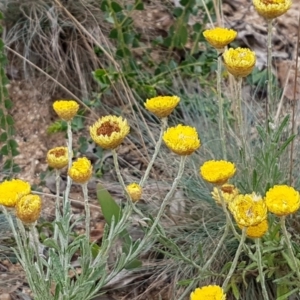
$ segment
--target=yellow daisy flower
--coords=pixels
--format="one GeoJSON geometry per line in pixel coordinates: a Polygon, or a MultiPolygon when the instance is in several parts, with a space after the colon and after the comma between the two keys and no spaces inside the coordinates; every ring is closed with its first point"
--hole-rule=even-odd
{"type": "Polygon", "coordinates": [[[228,207],[236,221],[240,226],[247,227],[256,225],[264,221],[267,217],[267,207],[265,202],[262,197],[254,193],[250,194],[238,195],[233,201],[228,204],[228,207]]]}
{"type": "Polygon", "coordinates": [[[56,147],[48,151],[46,160],[49,166],[56,169],[60,169],[68,165],[68,148],[66,147],[56,147]]]}
{"type": "Polygon", "coordinates": [[[175,127],[171,127],[166,130],[163,135],[163,139],[166,145],[170,150],[179,155],[189,155],[191,154],[200,147],[200,140],[198,136],[198,134],[195,128],[194,127],[186,126],[180,124],[175,127]]]}
{"type": "MultiPolygon", "coordinates": [[[[260,238],[265,235],[265,234],[268,230],[269,226],[268,227],[268,222],[267,217],[266,219],[256,225],[250,226],[246,228],[246,233],[247,237],[252,238],[260,238]]],[[[238,226],[242,229],[245,227],[238,224],[238,226]]]]}
{"type": "Polygon", "coordinates": [[[135,183],[130,183],[132,184],[127,185],[126,189],[129,194],[130,195],[133,202],[136,202],[140,200],[142,195],[142,188],[139,184],[135,183]]]}
{"type": "Polygon", "coordinates": [[[180,100],[181,99],[177,96],[160,96],[149,99],[147,99],[144,105],[145,105],[146,109],[148,110],[157,116],[157,117],[162,118],[169,116],[173,111],[174,109],[178,104],[180,100]]]}
{"type": "Polygon", "coordinates": [[[32,223],[34,222],[39,218],[41,210],[41,198],[37,195],[29,194],[24,196],[17,202],[16,207],[16,216],[24,223],[32,223]]]}
{"type": "Polygon", "coordinates": [[[90,128],[90,134],[94,142],[101,147],[105,149],[114,149],[120,145],[129,132],[130,128],[126,119],[123,120],[122,117],[113,116],[109,115],[101,118],[95,123],[90,128]]]}
{"type": "Polygon", "coordinates": [[[201,288],[197,288],[192,292],[190,296],[190,300],[226,300],[226,295],[221,287],[217,285],[208,285],[210,286],[205,286],[201,288]]]}
{"type": "MultiPolygon", "coordinates": [[[[230,184],[225,184],[220,187],[221,191],[221,195],[226,204],[227,204],[233,200],[239,193],[239,191],[234,185],[230,184]]],[[[211,193],[212,197],[216,202],[217,204],[221,204],[221,201],[218,189],[217,187],[214,187],[213,191],[211,193]]]]}
{"type": "Polygon", "coordinates": [[[91,178],[92,174],[92,166],[90,160],[89,160],[85,157],[81,158],[79,158],[75,161],[73,162],[71,167],[68,172],[68,174],[74,182],[81,184],[83,184],[85,183],[91,178]]]}
{"type": "Polygon", "coordinates": [[[272,19],[280,16],[286,12],[290,8],[292,4],[292,0],[253,0],[253,4],[258,14],[267,19],[272,19]]]}
{"type": "Polygon", "coordinates": [[[73,119],[73,118],[77,113],[79,108],[79,104],[76,101],[72,100],[58,100],[53,103],[53,108],[57,114],[60,118],[66,121],[69,121],[73,119]]]}
{"type": "Polygon", "coordinates": [[[217,27],[213,29],[204,30],[203,35],[210,45],[217,49],[221,50],[235,39],[237,35],[237,33],[235,30],[224,28],[217,27]]]}
{"type": "Polygon", "coordinates": [[[232,74],[233,76],[238,77],[245,77],[249,75],[252,71],[255,65],[256,61],[256,57],[255,52],[254,52],[247,48],[240,48],[240,47],[235,49],[231,48],[230,49],[225,51],[223,55],[224,64],[228,72],[232,74]]]}
{"type": "Polygon", "coordinates": [[[297,191],[292,187],[285,185],[275,185],[273,188],[269,189],[269,190],[266,194],[265,199],[268,210],[274,214],[278,216],[283,216],[288,215],[294,213],[298,210],[300,205],[299,192],[297,191]]]}
{"type": "Polygon", "coordinates": [[[200,168],[200,173],[204,180],[217,185],[222,185],[228,181],[231,177],[233,177],[236,171],[235,164],[227,161],[221,160],[218,161],[214,160],[209,160],[211,161],[206,161],[200,168]]]}
{"type": "Polygon", "coordinates": [[[24,196],[30,193],[31,191],[31,187],[29,183],[19,179],[12,179],[14,180],[5,181],[0,184],[0,205],[3,205],[7,207],[14,207],[19,199],[24,196]]]}

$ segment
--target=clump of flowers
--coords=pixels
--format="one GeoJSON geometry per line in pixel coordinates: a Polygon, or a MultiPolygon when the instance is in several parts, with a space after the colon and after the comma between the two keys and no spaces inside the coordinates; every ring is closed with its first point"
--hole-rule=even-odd
{"type": "Polygon", "coordinates": [[[192,154],[195,151],[200,147],[200,140],[198,136],[198,134],[195,128],[194,127],[186,126],[180,124],[175,127],[171,127],[166,130],[163,135],[163,139],[166,145],[170,150],[179,155],[183,156],[192,154]]]}
{"type": "Polygon", "coordinates": [[[136,202],[140,200],[142,195],[142,187],[137,183],[132,183],[128,185],[127,185],[126,189],[131,198],[133,202],[136,202]]]}
{"type": "Polygon", "coordinates": [[[265,202],[263,198],[259,195],[252,193],[253,194],[238,195],[233,201],[229,203],[228,207],[237,223],[238,224],[243,227],[247,227],[256,225],[264,221],[267,217],[267,207],[265,202]]]}
{"type": "Polygon", "coordinates": [[[92,175],[92,166],[90,160],[89,160],[85,157],[81,158],[79,158],[75,161],[73,162],[71,167],[68,172],[68,174],[72,179],[73,181],[77,183],[82,184],[86,183],[90,178],[92,175]]]}
{"type": "Polygon", "coordinates": [[[226,183],[231,177],[233,177],[236,172],[236,169],[235,164],[228,161],[220,160],[219,161],[213,160],[209,160],[211,161],[206,161],[200,168],[200,174],[203,178],[205,180],[211,183],[218,185],[222,185],[226,183]]]}
{"type": "Polygon", "coordinates": [[[67,121],[71,121],[77,113],[79,108],[79,104],[76,101],[72,100],[58,100],[53,103],[53,108],[59,117],[63,120],[67,121]]]}
{"type": "MultiPolygon", "coordinates": [[[[246,228],[246,233],[247,237],[252,238],[259,238],[263,237],[268,230],[269,226],[268,224],[268,220],[266,219],[256,225],[250,226],[246,228]]],[[[240,225],[239,226],[242,230],[244,227],[240,225]]]]}
{"type": "Polygon", "coordinates": [[[255,65],[256,61],[256,57],[255,52],[254,52],[247,48],[240,48],[240,47],[235,49],[231,48],[230,49],[225,51],[223,55],[224,62],[225,66],[229,73],[238,78],[241,77],[245,77],[249,75],[252,71],[255,65]]]}
{"type": "Polygon", "coordinates": [[[288,11],[292,4],[292,0],[253,0],[253,4],[258,14],[267,19],[273,19],[280,16],[286,12],[288,11]]]}
{"type": "Polygon", "coordinates": [[[160,96],[149,99],[147,99],[145,103],[145,108],[157,116],[157,117],[162,118],[169,116],[173,111],[174,109],[178,104],[180,100],[181,99],[177,96],[160,96]]]}
{"type": "Polygon", "coordinates": [[[61,169],[68,165],[68,148],[66,147],[56,147],[54,148],[49,150],[47,154],[47,158],[46,159],[49,166],[55,169],[61,169]]]}
{"type": "Polygon", "coordinates": [[[19,199],[16,205],[16,215],[23,223],[28,224],[34,223],[39,217],[40,216],[42,201],[41,203],[41,199],[38,195],[28,194],[19,199]]]}
{"type": "Polygon", "coordinates": [[[237,34],[238,33],[234,30],[225,28],[215,27],[217,28],[205,30],[203,33],[204,38],[208,41],[209,44],[218,50],[222,50],[224,48],[236,38],[237,34]]]}
{"type": "Polygon", "coordinates": [[[217,285],[208,285],[210,286],[205,286],[201,288],[197,288],[192,292],[190,296],[190,300],[226,300],[226,295],[221,287],[217,285]]]}
{"type": "Polygon", "coordinates": [[[3,205],[7,207],[14,207],[19,199],[24,196],[30,193],[31,191],[31,187],[29,183],[25,181],[18,179],[12,179],[14,180],[5,181],[0,184],[0,205],[3,205]]]}
{"type": "MultiPolygon", "coordinates": [[[[226,204],[230,203],[239,193],[239,190],[234,185],[230,184],[223,184],[220,188],[221,196],[223,200],[224,200],[226,204]]],[[[215,186],[211,194],[213,199],[215,200],[217,204],[221,204],[220,194],[218,188],[216,187],[215,186]]]]}
{"type": "Polygon", "coordinates": [[[127,120],[116,116],[110,115],[101,118],[90,127],[90,134],[93,140],[96,144],[104,149],[114,149],[118,147],[122,143],[124,139],[128,134],[130,130],[127,120]]]}
{"type": "Polygon", "coordinates": [[[278,216],[285,216],[294,213],[299,209],[300,205],[300,203],[299,192],[297,191],[292,187],[285,185],[276,185],[267,191],[265,198],[266,204],[269,211],[278,216]]]}

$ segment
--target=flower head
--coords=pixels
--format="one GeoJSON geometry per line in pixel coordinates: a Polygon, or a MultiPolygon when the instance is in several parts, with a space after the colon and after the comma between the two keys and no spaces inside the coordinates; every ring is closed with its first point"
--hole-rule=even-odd
{"type": "Polygon", "coordinates": [[[146,109],[148,110],[157,116],[157,117],[162,118],[169,116],[178,104],[180,100],[181,99],[177,96],[160,96],[149,99],[146,100],[145,105],[146,109]]]}
{"type": "Polygon", "coordinates": [[[204,180],[217,185],[222,185],[228,181],[231,177],[233,177],[236,171],[235,164],[227,161],[221,160],[218,161],[214,160],[209,160],[211,161],[206,161],[200,168],[200,173],[204,180]]]}
{"type": "MultiPolygon", "coordinates": [[[[265,235],[265,234],[268,230],[269,226],[268,225],[268,220],[266,219],[256,225],[250,226],[246,228],[246,233],[247,237],[252,238],[260,238],[265,235]]],[[[238,224],[238,226],[242,229],[245,227],[238,224]]]]}
{"type": "Polygon", "coordinates": [[[255,65],[256,61],[256,57],[255,52],[254,52],[247,48],[240,48],[240,47],[235,49],[231,48],[230,49],[225,51],[223,55],[224,62],[225,66],[229,73],[236,77],[245,77],[249,75],[252,71],[255,65]]]}
{"type": "Polygon", "coordinates": [[[90,160],[89,160],[85,157],[81,158],[79,158],[75,161],[73,162],[71,167],[68,172],[68,174],[72,179],[73,181],[77,183],[82,184],[86,183],[90,178],[92,175],[92,166],[90,160]]]}
{"type": "Polygon", "coordinates": [[[140,200],[142,195],[142,188],[139,184],[135,183],[130,183],[132,184],[127,185],[126,189],[130,196],[133,202],[136,202],[140,200]]]}
{"type": "Polygon", "coordinates": [[[60,118],[66,121],[68,121],[72,120],[75,115],[76,115],[79,108],[79,104],[76,101],[72,100],[58,100],[53,103],[53,108],[57,114],[60,118]]]}
{"type": "Polygon", "coordinates": [[[38,195],[28,194],[19,199],[16,205],[16,216],[24,223],[32,223],[36,221],[39,218],[41,210],[41,199],[38,195]]]}
{"type": "Polygon", "coordinates": [[[123,120],[122,117],[113,116],[109,115],[101,118],[95,123],[90,128],[90,134],[95,143],[101,147],[105,149],[114,149],[120,145],[129,132],[130,128],[126,119],[123,120]]]}
{"type": "Polygon", "coordinates": [[[297,211],[298,210],[300,205],[299,192],[297,191],[292,187],[285,185],[275,185],[273,188],[269,189],[269,190],[266,194],[265,199],[268,210],[278,216],[283,216],[291,214],[297,211]]]}
{"type": "Polygon", "coordinates": [[[221,287],[216,285],[208,285],[210,286],[205,286],[201,288],[197,288],[192,292],[190,296],[190,300],[226,300],[226,295],[221,287]]]}
{"type": "Polygon", "coordinates": [[[170,150],[179,155],[189,155],[191,154],[200,147],[200,142],[197,131],[194,127],[186,126],[180,124],[175,127],[171,127],[166,130],[163,135],[163,139],[166,145],[170,150]]]}
{"type": "Polygon", "coordinates": [[[66,147],[55,147],[57,148],[50,149],[47,154],[47,158],[46,159],[49,166],[56,169],[60,169],[68,165],[68,148],[66,147]]]}
{"type": "Polygon", "coordinates": [[[24,196],[30,193],[31,191],[31,187],[29,183],[25,181],[18,179],[14,179],[9,181],[5,181],[0,184],[0,205],[3,205],[7,207],[14,207],[19,199],[24,196]]]}
{"type": "Polygon", "coordinates": [[[290,0],[253,0],[253,4],[258,14],[267,19],[272,19],[280,16],[286,12],[291,7],[292,1],[290,0]]]}
{"type": "MultiPolygon", "coordinates": [[[[221,192],[221,196],[225,202],[227,204],[231,202],[239,193],[239,191],[234,185],[230,184],[223,184],[220,188],[221,192]]],[[[212,198],[217,202],[215,203],[221,204],[221,201],[218,189],[217,187],[214,187],[212,194],[211,192],[212,198]]]]}
{"type": "Polygon", "coordinates": [[[229,203],[228,207],[236,221],[240,226],[247,227],[256,225],[264,221],[267,217],[267,208],[265,202],[262,197],[254,193],[250,194],[238,195],[233,201],[229,203]]]}
{"type": "Polygon", "coordinates": [[[235,39],[237,35],[236,31],[231,29],[223,28],[215,27],[217,28],[205,30],[203,33],[203,35],[210,45],[217,49],[222,49],[230,43],[235,39]]]}

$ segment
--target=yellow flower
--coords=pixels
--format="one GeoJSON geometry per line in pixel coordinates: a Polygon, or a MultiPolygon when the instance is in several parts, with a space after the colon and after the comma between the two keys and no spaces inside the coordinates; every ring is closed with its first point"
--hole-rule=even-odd
{"type": "Polygon", "coordinates": [[[253,0],[253,4],[258,14],[267,19],[272,19],[282,15],[283,14],[290,8],[292,4],[292,0],[253,0]]]}
{"type": "Polygon", "coordinates": [[[75,161],[73,162],[71,167],[68,172],[68,174],[74,182],[81,184],[83,184],[87,182],[90,178],[92,175],[92,166],[90,160],[89,160],[85,157],[81,158],[79,158],[75,161]]]}
{"type": "Polygon", "coordinates": [[[95,143],[101,147],[105,149],[114,149],[120,145],[129,132],[130,128],[126,119],[123,120],[122,117],[113,116],[109,115],[101,118],[95,123],[90,128],[90,134],[95,143]]]}
{"type": "Polygon", "coordinates": [[[189,155],[191,154],[201,146],[197,131],[194,127],[186,126],[180,124],[175,127],[171,127],[166,130],[163,135],[163,139],[166,145],[170,150],[179,155],[189,155]]]}
{"type": "Polygon", "coordinates": [[[24,196],[30,193],[31,191],[31,187],[29,183],[19,179],[14,179],[9,181],[5,181],[0,184],[0,205],[3,205],[7,207],[14,207],[19,199],[24,196]]]}
{"type": "MultiPolygon", "coordinates": [[[[267,232],[269,227],[268,224],[268,220],[266,219],[256,225],[250,226],[246,228],[246,235],[250,238],[261,238],[267,232]]],[[[238,224],[238,226],[242,229],[245,227],[238,224]]]]}
{"type": "Polygon", "coordinates": [[[226,300],[226,295],[221,287],[216,285],[208,285],[210,286],[205,286],[201,288],[196,288],[195,291],[192,292],[190,296],[190,300],[226,300]]]}
{"type": "Polygon", "coordinates": [[[75,115],[76,115],[79,108],[79,104],[76,101],[72,100],[58,100],[53,103],[53,107],[58,116],[62,119],[66,121],[68,121],[72,120],[75,115]]]}
{"type": "Polygon", "coordinates": [[[273,188],[269,189],[269,190],[266,194],[266,195],[265,199],[268,210],[278,216],[283,216],[291,214],[297,211],[298,210],[300,205],[299,192],[297,191],[292,187],[285,185],[275,185],[273,188]]]}
{"type": "Polygon", "coordinates": [[[224,62],[225,66],[229,73],[236,77],[245,77],[249,75],[252,71],[255,65],[256,61],[256,57],[255,52],[254,52],[247,48],[240,48],[240,47],[235,49],[231,48],[230,49],[225,51],[223,55],[224,62]]]}
{"type": "Polygon", "coordinates": [[[256,225],[264,221],[267,217],[267,207],[265,202],[261,196],[251,193],[253,194],[238,195],[233,201],[229,203],[228,207],[236,221],[240,226],[247,227],[256,225]]]}
{"type": "Polygon", "coordinates": [[[57,147],[48,151],[47,156],[47,162],[49,166],[56,169],[60,169],[68,165],[68,148],[66,147],[57,147]]]}
{"type": "Polygon", "coordinates": [[[142,188],[139,184],[135,183],[130,183],[132,184],[127,185],[126,189],[129,194],[130,195],[133,202],[136,202],[140,200],[142,195],[142,188]]]}
{"type": "Polygon", "coordinates": [[[145,105],[146,109],[148,110],[157,116],[157,117],[162,118],[169,116],[178,104],[180,100],[180,98],[176,96],[160,96],[149,99],[147,99],[144,105],[145,105]]]}
{"type": "MultiPolygon", "coordinates": [[[[230,184],[225,184],[220,187],[221,191],[221,195],[226,204],[227,204],[233,200],[239,193],[239,191],[234,185],[230,184]]],[[[221,200],[219,194],[218,188],[216,187],[215,186],[212,193],[212,197],[216,202],[217,204],[221,204],[221,200]]]]}
{"type": "Polygon", "coordinates": [[[18,201],[16,205],[16,216],[24,223],[32,223],[36,221],[39,218],[41,210],[41,198],[37,195],[29,194],[24,196],[19,200],[18,201]]]}
{"type": "Polygon", "coordinates": [[[222,49],[230,43],[235,39],[237,35],[236,31],[231,29],[223,28],[215,27],[217,28],[205,30],[203,33],[203,35],[210,45],[217,49],[222,49]]]}
{"type": "Polygon", "coordinates": [[[231,177],[233,177],[236,171],[235,164],[227,161],[221,160],[218,161],[214,160],[209,160],[211,161],[206,161],[200,168],[200,173],[204,180],[217,185],[222,185],[228,181],[231,177]]]}

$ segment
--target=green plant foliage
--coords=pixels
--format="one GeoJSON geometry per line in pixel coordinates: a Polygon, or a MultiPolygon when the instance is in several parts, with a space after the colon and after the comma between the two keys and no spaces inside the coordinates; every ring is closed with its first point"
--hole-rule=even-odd
{"type": "MultiPolygon", "coordinates": [[[[14,121],[12,117],[9,112],[13,105],[10,99],[7,91],[6,86],[9,82],[5,74],[5,67],[7,62],[6,60],[4,44],[1,38],[0,41],[0,129],[0,138],[1,144],[0,155],[4,157],[4,162],[2,172],[4,172],[6,178],[10,177],[15,173],[19,172],[20,169],[18,165],[14,163],[14,157],[19,154],[18,149],[18,145],[14,137],[14,121]]],[[[0,20],[2,20],[2,15],[0,12],[0,20]]],[[[2,28],[0,23],[0,32],[2,32],[2,28]]]]}

